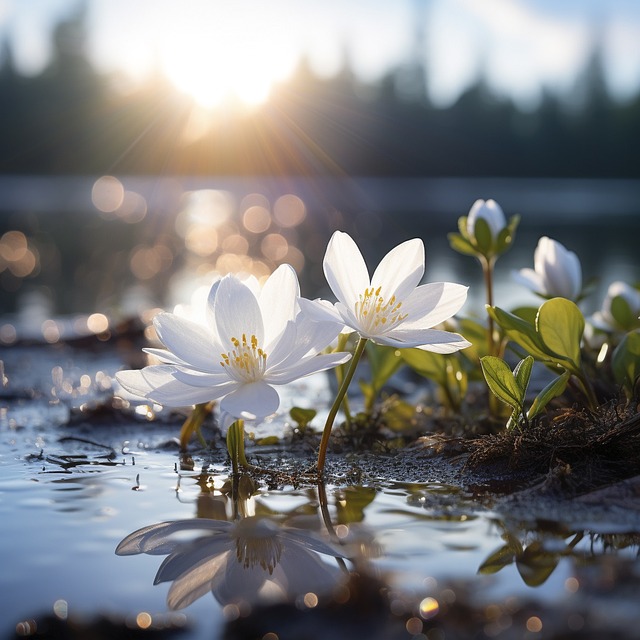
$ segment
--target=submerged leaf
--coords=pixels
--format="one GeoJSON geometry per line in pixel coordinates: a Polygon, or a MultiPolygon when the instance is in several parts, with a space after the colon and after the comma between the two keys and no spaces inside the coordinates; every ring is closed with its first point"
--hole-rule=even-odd
{"type": "Polygon", "coordinates": [[[483,575],[494,574],[501,570],[505,567],[513,564],[518,550],[512,543],[507,543],[488,556],[480,566],[478,569],[478,573],[483,575]]]}

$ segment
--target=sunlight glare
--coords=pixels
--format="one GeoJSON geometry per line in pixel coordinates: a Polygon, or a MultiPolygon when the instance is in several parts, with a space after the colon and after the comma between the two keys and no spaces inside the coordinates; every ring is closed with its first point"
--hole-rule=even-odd
{"type": "Polygon", "coordinates": [[[249,19],[247,9],[242,2],[236,5],[203,3],[197,6],[198,10],[171,15],[170,32],[173,36],[158,42],[161,66],[168,79],[182,92],[192,97],[199,105],[208,109],[227,103],[238,102],[246,107],[258,106],[267,100],[273,86],[288,77],[293,71],[296,59],[295,52],[291,50],[291,41],[282,35],[286,24],[277,11],[252,5],[249,19]]]}

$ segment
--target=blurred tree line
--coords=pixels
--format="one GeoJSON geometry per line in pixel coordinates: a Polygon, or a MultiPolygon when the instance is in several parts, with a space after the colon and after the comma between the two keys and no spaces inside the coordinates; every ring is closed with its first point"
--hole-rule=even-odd
{"type": "Polygon", "coordinates": [[[536,110],[526,113],[508,100],[496,96],[481,78],[449,108],[437,108],[428,101],[422,67],[406,65],[393,70],[376,86],[362,85],[346,65],[341,73],[330,79],[317,78],[303,60],[291,81],[275,89],[268,103],[253,111],[229,108],[205,112],[194,108],[192,100],[179,94],[159,75],[142,86],[122,91],[116,78],[97,75],[85,56],[85,15],[82,11],[55,27],[54,54],[48,67],[39,76],[27,78],[16,73],[8,46],[3,46],[0,80],[0,172],[28,174],[288,174],[343,173],[351,175],[448,176],[640,177],[636,146],[640,136],[640,94],[623,104],[613,100],[607,90],[599,49],[576,83],[572,103],[547,91],[536,110]]]}

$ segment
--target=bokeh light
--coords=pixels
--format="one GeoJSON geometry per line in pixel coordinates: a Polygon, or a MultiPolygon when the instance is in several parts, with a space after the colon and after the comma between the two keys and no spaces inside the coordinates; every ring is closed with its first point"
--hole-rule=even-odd
{"type": "Polygon", "coordinates": [[[303,200],[298,196],[291,194],[285,194],[277,199],[274,205],[274,218],[280,226],[287,228],[297,226],[303,222],[306,216],[306,208],[303,200]]]}

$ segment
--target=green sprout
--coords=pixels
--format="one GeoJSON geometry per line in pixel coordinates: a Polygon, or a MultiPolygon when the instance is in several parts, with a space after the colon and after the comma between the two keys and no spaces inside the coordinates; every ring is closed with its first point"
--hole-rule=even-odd
{"type": "Polygon", "coordinates": [[[529,355],[518,363],[512,372],[506,362],[500,358],[493,356],[486,356],[481,359],[482,370],[489,389],[499,399],[513,409],[506,426],[509,431],[522,423],[528,425],[529,421],[541,412],[551,400],[564,392],[570,376],[570,372],[566,371],[546,386],[534,399],[529,410],[525,412],[525,402],[534,362],[534,358],[529,355]]]}
{"type": "Polygon", "coordinates": [[[501,328],[507,337],[526,351],[531,356],[559,374],[567,372],[577,380],[580,389],[584,395],[590,408],[595,409],[598,403],[591,384],[583,369],[581,361],[581,343],[585,326],[585,319],[576,304],[564,298],[553,298],[540,306],[533,322],[522,318],[496,307],[488,307],[488,313],[501,328]]]}

